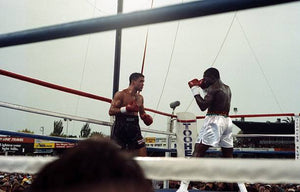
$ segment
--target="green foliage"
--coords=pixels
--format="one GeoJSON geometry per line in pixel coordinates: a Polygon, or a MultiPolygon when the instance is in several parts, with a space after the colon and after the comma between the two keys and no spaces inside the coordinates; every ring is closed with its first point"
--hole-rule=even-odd
{"type": "Polygon", "coordinates": [[[90,137],[89,136],[91,132],[91,128],[89,127],[89,123],[86,123],[82,128],[80,134],[80,135],[83,139],[84,138],[90,137]]]}
{"type": "Polygon", "coordinates": [[[62,135],[63,127],[63,125],[62,120],[58,120],[60,121],[54,121],[54,129],[52,133],[51,132],[50,136],[58,136],[62,137],[67,135],[62,135]]]}
{"type": "Polygon", "coordinates": [[[22,130],[17,131],[20,132],[25,133],[34,134],[34,132],[26,128],[22,130]]]}
{"type": "Polygon", "coordinates": [[[108,137],[106,136],[101,132],[92,132],[90,136],[91,137],[108,137]]]}
{"type": "Polygon", "coordinates": [[[289,118],[288,116],[286,119],[282,120],[283,122],[288,123],[294,123],[294,121],[293,117],[289,118]]]}

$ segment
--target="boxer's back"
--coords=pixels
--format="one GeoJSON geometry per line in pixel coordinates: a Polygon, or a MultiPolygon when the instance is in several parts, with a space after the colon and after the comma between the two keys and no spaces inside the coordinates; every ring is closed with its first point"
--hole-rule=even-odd
{"type": "Polygon", "coordinates": [[[231,96],[231,92],[230,87],[219,81],[215,86],[211,86],[208,94],[213,94],[213,101],[209,107],[208,108],[208,112],[212,112],[227,113],[228,115],[230,108],[231,96]]]}

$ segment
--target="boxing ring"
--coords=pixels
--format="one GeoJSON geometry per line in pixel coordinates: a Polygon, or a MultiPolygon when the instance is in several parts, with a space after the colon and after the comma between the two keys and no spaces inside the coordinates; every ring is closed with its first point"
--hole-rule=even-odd
{"type": "MultiPolygon", "coordinates": [[[[264,114],[242,115],[231,115],[232,118],[287,116],[295,117],[295,160],[257,159],[220,159],[212,158],[194,159],[162,157],[139,157],[135,158],[145,172],[147,178],[155,180],[180,180],[184,179],[188,180],[210,182],[218,181],[222,182],[255,183],[300,183],[300,169],[299,144],[299,114],[289,113],[283,114],[264,114]]],[[[254,1],[246,0],[242,1],[238,0],[217,0],[209,1],[204,1],[187,3],[133,13],[123,14],[57,25],[52,26],[0,35],[0,47],[6,47],[50,40],[87,34],[111,30],[119,28],[124,28],[149,24],[203,16],[232,11],[241,10],[296,1],[297,0],[266,0],[254,1]]],[[[0,156],[0,171],[8,172],[29,173],[36,173],[47,163],[56,159],[58,157],[38,157],[0,156]]],[[[113,123],[98,120],[66,114],[49,111],[0,101],[0,106],[5,108],[48,116],[69,119],[76,121],[91,123],[110,127],[113,123]]],[[[106,98],[43,81],[0,69],[0,74],[9,77],[24,81],[49,88],[105,102],[110,103],[111,99],[106,98]]],[[[77,139],[52,137],[40,135],[36,135],[0,130],[0,134],[68,142],[73,143],[79,142],[77,139]]],[[[170,136],[176,136],[172,132],[141,128],[141,131],[170,136]]],[[[146,108],[145,110],[171,118],[175,115],[146,108]]],[[[197,116],[197,119],[202,119],[204,116],[197,116]]],[[[251,135],[256,137],[260,135],[251,135]]]]}

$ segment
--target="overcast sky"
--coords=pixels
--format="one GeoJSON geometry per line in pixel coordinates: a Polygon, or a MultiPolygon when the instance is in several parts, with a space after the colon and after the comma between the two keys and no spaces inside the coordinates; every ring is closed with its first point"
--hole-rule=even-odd
{"type": "MultiPolygon", "coordinates": [[[[145,102],[145,107],[165,112],[172,113],[168,103],[178,100],[182,103],[175,112],[191,112],[198,116],[206,114],[199,110],[187,85],[188,81],[196,77],[201,78],[204,71],[209,67],[213,66],[219,69],[222,81],[232,88],[232,108],[230,113],[234,115],[233,108],[238,107],[238,114],[285,113],[300,113],[300,76],[300,3],[289,3],[289,4],[229,13],[152,25],[128,28],[123,30],[122,43],[120,85],[120,90],[128,87],[128,77],[132,72],[141,71],[146,34],[148,29],[148,44],[144,71],[145,79],[145,86],[142,92],[145,102]]],[[[115,31],[99,33],[19,46],[14,46],[0,49],[0,68],[23,75],[108,98],[112,98],[115,31]]],[[[62,23],[115,14],[117,7],[117,0],[15,0],[0,0],[0,34],[62,23]]],[[[108,113],[109,103],[81,97],[31,84],[0,75],[0,101],[36,108],[105,121],[111,121],[108,113]]],[[[40,127],[44,126],[46,135],[53,131],[53,121],[58,119],[4,108],[0,108],[0,114],[1,130],[10,130],[15,131],[27,128],[33,131],[37,134],[41,134],[40,127]]],[[[151,0],[124,0],[124,12],[151,8],[151,0]]],[[[148,113],[154,117],[154,122],[149,128],[163,131],[167,130],[168,117],[148,113]]],[[[78,135],[84,123],[71,121],[68,127],[68,134],[78,135]]],[[[183,2],[176,0],[154,0],[153,8],[183,2]]],[[[108,127],[91,125],[92,130],[109,133],[108,127]]],[[[266,119],[257,118],[248,120],[266,121],[266,119]]],[[[199,119],[198,128],[203,123],[199,119]]],[[[275,121],[276,117],[267,120],[275,121]]],[[[142,122],[141,127],[147,127],[142,122]]],[[[153,135],[148,133],[143,136],[153,135]]]]}

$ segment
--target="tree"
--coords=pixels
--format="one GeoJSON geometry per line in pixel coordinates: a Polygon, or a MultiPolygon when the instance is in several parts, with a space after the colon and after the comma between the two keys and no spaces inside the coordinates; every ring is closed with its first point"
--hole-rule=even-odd
{"type": "Polygon", "coordinates": [[[90,134],[91,132],[91,128],[89,127],[89,123],[86,123],[82,128],[80,133],[81,137],[87,138],[90,134]]]}
{"type": "Polygon", "coordinates": [[[294,123],[294,121],[293,117],[289,118],[288,116],[287,119],[284,119],[283,122],[288,123],[294,123]]]}
{"type": "Polygon", "coordinates": [[[20,132],[25,133],[34,134],[34,132],[26,128],[22,130],[17,131],[20,132]]]}
{"type": "Polygon", "coordinates": [[[107,137],[101,132],[92,132],[90,136],[91,137],[96,137],[94,136],[99,137],[107,137]]]}
{"type": "Polygon", "coordinates": [[[50,136],[63,136],[62,133],[63,129],[63,125],[62,120],[58,120],[60,121],[54,121],[54,129],[52,133],[51,132],[50,136]]]}

